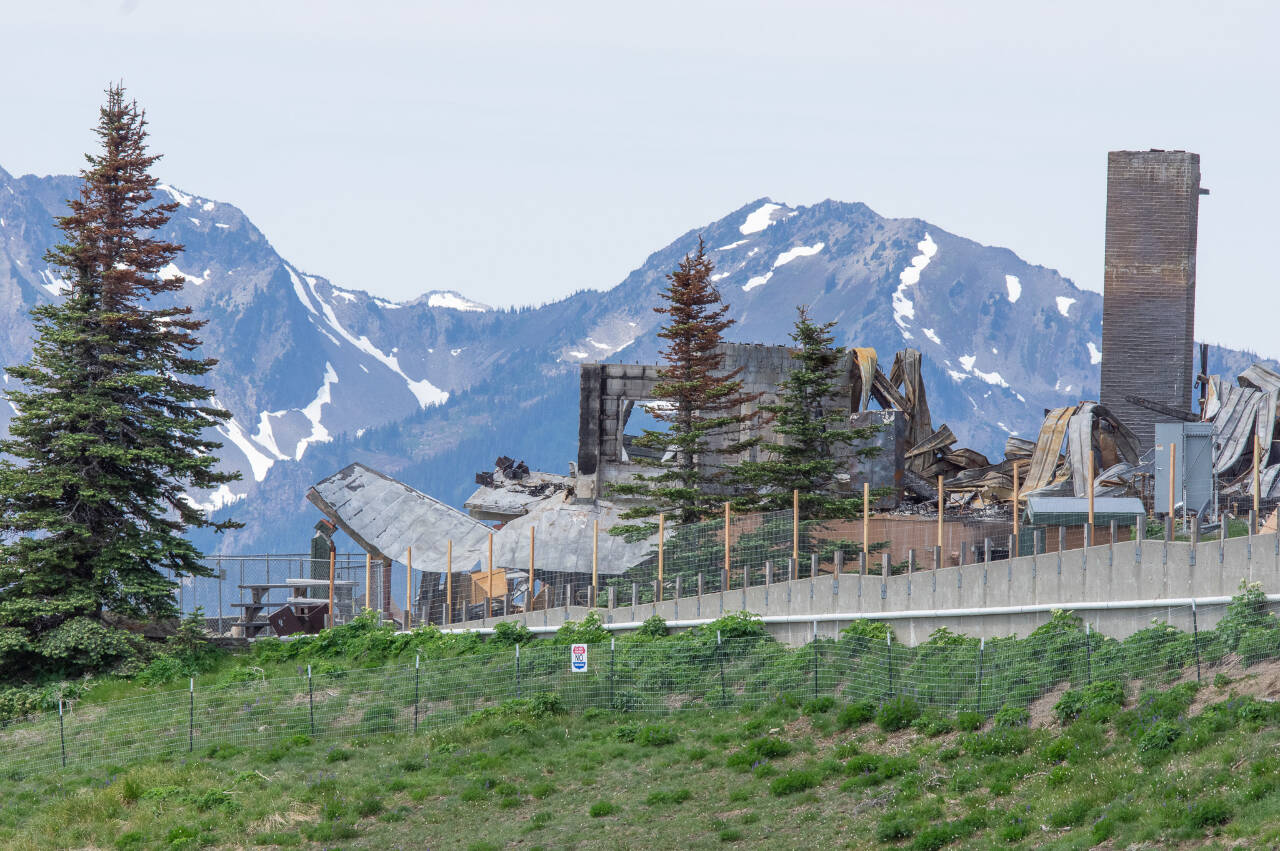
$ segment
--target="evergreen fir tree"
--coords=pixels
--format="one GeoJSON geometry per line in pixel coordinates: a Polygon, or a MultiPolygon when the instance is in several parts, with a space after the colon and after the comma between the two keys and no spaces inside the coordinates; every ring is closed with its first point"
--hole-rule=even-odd
{"type": "MultiPolygon", "coordinates": [[[[794,367],[780,386],[781,394],[778,404],[762,405],[761,410],[774,414],[773,429],[784,441],[764,446],[768,459],[742,463],[735,472],[735,480],[755,493],[737,500],[737,507],[745,510],[778,511],[793,508],[793,491],[799,491],[801,522],[859,517],[862,510],[862,495],[841,495],[835,492],[836,474],[847,461],[834,456],[837,448],[872,438],[877,428],[848,428],[847,412],[831,403],[838,379],[837,366],[845,350],[834,345],[833,322],[820,325],[813,323],[805,306],[800,306],[791,338],[798,347],[794,356],[794,367]]],[[[867,454],[875,450],[863,449],[854,454],[867,454]]]]}
{"type": "Polygon", "coordinates": [[[203,377],[216,362],[195,355],[203,325],[186,306],[148,307],[150,298],[182,289],[182,278],[160,279],[159,273],[183,248],[155,237],[178,204],[152,204],[156,180],[148,171],[159,157],[146,153],[146,116],[118,85],[108,88],[96,130],[102,151],[88,156],[79,196],[58,223],[66,239],[47,254],[44,260],[60,271],[67,288],[64,300],[32,309],[36,335],[30,362],[6,369],[22,386],[6,395],[17,411],[0,449],[0,669],[15,674],[68,673],[110,667],[131,654],[130,639],[103,623],[103,613],[136,618],[167,618],[177,614],[166,569],[176,576],[208,575],[200,554],[182,534],[189,527],[231,528],[235,522],[212,523],[184,495],[190,490],[215,488],[239,476],[214,470],[220,444],[204,438],[205,431],[231,416],[211,403],[212,390],[186,379],[203,377]]]}
{"type": "Polygon", "coordinates": [[[685,256],[675,271],[667,275],[669,284],[661,294],[665,303],[654,310],[669,317],[657,335],[668,343],[660,353],[666,364],[659,371],[660,381],[653,392],[659,404],[647,408],[654,418],[669,425],[667,431],[647,430],[633,444],[659,453],[659,458],[634,458],[637,463],[660,469],[660,473],[635,475],[634,481],[613,486],[612,493],[643,499],[643,503],[621,513],[622,519],[643,521],[616,525],[609,532],[636,541],[657,531],[656,515],[667,513],[675,523],[690,523],[716,515],[731,492],[731,457],[751,447],[758,438],[742,436],[743,426],[755,416],[741,409],[758,397],[743,393],[738,370],[723,372],[723,354],[716,349],[723,341],[723,332],[735,323],[726,316],[728,309],[710,278],[714,268],[700,236],[696,252],[685,256]]]}

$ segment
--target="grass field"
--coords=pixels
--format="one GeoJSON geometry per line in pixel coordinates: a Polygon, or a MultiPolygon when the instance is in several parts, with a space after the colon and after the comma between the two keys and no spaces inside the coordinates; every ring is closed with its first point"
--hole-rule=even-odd
{"type": "Polygon", "coordinates": [[[774,701],[747,711],[682,713],[654,720],[597,710],[565,713],[553,697],[510,701],[427,735],[378,736],[315,744],[304,735],[261,749],[212,746],[190,758],[166,757],[96,774],[0,781],[0,841],[6,849],[262,847],[487,849],[506,848],[974,848],[1273,847],[1280,842],[1280,709],[1244,693],[1274,686],[1246,669],[1198,689],[1193,682],[1135,697],[1106,682],[1056,697],[1043,727],[1027,726],[1031,713],[1008,710],[971,731],[956,729],[982,722],[978,715],[915,714],[908,702],[774,701]]]}
{"type": "Polygon", "coordinates": [[[1232,600],[1216,628],[1188,635],[1157,622],[1121,641],[1088,632],[1077,618],[1059,612],[1029,636],[985,642],[941,630],[914,648],[896,644],[884,626],[860,621],[835,638],[787,649],[747,615],[729,615],[709,627],[672,634],[658,621],[616,642],[590,618],[545,641],[506,627],[493,636],[445,635],[432,627],[400,634],[370,618],[294,642],[263,641],[241,656],[170,648],[134,674],[38,688],[73,688],[78,695],[63,736],[56,711],[0,727],[0,848],[301,848],[897,848],[1280,847],[1280,677],[1280,623],[1254,585],[1232,600]],[[592,645],[590,672],[569,672],[566,643],[592,645]]]}

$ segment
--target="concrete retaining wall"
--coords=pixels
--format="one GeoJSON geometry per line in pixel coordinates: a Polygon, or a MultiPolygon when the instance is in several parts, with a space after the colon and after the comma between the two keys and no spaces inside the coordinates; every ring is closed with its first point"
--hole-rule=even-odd
{"type": "MultiPolygon", "coordinates": [[[[819,636],[833,636],[856,617],[894,614],[892,624],[898,640],[914,647],[941,626],[975,637],[1025,636],[1051,617],[1051,612],[980,614],[958,610],[1085,604],[1074,609],[1097,631],[1121,639],[1159,619],[1184,630],[1191,630],[1191,612],[1186,599],[1228,597],[1238,592],[1241,581],[1261,582],[1266,593],[1280,593],[1280,535],[1274,533],[1198,544],[1155,541],[1125,541],[1083,549],[885,577],[849,573],[797,580],[640,605],[598,610],[606,623],[638,623],[656,614],[668,621],[714,618],[743,610],[766,616],[849,616],[816,624],[819,636]],[[1167,608],[1134,605],[1115,607],[1117,601],[1170,601],[1167,608]],[[938,610],[956,611],[954,615],[941,615],[938,610]],[[926,613],[912,618],[910,611],[926,613]]],[[[531,627],[555,627],[569,620],[580,621],[592,610],[585,607],[560,607],[545,611],[455,624],[455,628],[490,627],[502,620],[522,621],[531,627]]],[[[805,644],[815,632],[812,622],[765,624],[772,634],[788,644],[805,644]]],[[[1199,611],[1199,627],[1212,628],[1223,613],[1221,605],[1199,611]]]]}

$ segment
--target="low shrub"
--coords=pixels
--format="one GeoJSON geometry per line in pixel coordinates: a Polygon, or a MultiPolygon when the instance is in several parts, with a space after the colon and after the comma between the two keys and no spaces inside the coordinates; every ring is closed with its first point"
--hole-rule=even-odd
{"type": "Polygon", "coordinates": [[[910,847],[915,851],[938,851],[950,843],[956,838],[953,829],[948,825],[932,825],[920,831],[910,847]]]}
{"type": "Polygon", "coordinates": [[[837,716],[837,720],[842,728],[846,729],[861,725],[876,719],[876,706],[874,702],[868,699],[860,699],[846,705],[841,709],[837,716]]]}
{"type": "Polygon", "coordinates": [[[877,826],[875,833],[876,840],[880,842],[893,842],[912,837],[919,826],[915,820],[900,814],[894,814],[881,819],[877,826]]]}
{"type": "Polygon", "coordinates": [[[1245,666],[1250,666],[1262,661],[1280,656],[1280,629],[1273,625],[1247,630],[1242,636],[1236,650],[1245,666]]]}
{"type": "Polygon", "coordinates": [[[879,727],[886,732],[894,732],[905,729],[910,726],[913,721],[921,715],[921,710],[914,698],[908,695],[901,695],[885,701],[876,716],[876,721],[879,727]]]}
{"type": "Polygon", "coordinates": [[[1158,721],[1145,729],[1137,741],[1138,752],[1151,754],[1168,752],[1176,741],[1181,737],[1184,731],[1181,725],[1171,721],[1158,721]]]}
{"type": "Polygon", "coordinates": [[[1078,798],[1052,813],[1049,818],[1049,826],[1057,828],[1073,827],[1083,823],[1088,814],[1097,806],[1091,798],[1078,798]]]}
{"type": "MultiPolygon", "coordinates": [[[[1187,826],[1194,829],[1202,829],[1224,824],[1232,818],[1232,811],[1230,807],[1222,798],[1212,797],[1193,802],[1187,812],[1186,819],[1187,826]]],[[[1241,646],[1245,643],[1242,639],[1241,646]]]]}
{"type": "Polygon", "coordinates": [[[770,783],[770,790],[773,795],[780,797],[798,793],[819,786],[823,778],[822,772],[814,769],[795,769],[777,777],[770,783]]]}
{"type": "Polygon", "coordinates": [[[1066,691],[1055,705],[1054,712],[1060,724],[1065,725],[1083,716],[1092,721],[1102,722],[1109,721],[1124,705],[1124,690],[1120,683],[1113,681],[1098,681],[1078,690],[1074,689],[1066,691]]]}
{"type": "Polygon", "coordinates": [[[690,790],[686,788],[680,788],[673,790],[657,790],[649,794],[646,800],[648,806],[657,806],[669,804],[679,804],[683,803],[691,798],[692,794],[690,790]]]}
{"type": "Polygon", "coordinates": [[[651,747],[662,747],[675,743],[678,739],[677,734],[673,728],[660,725],[645,725],[640,728],[635,738],[635,743],[642,746],[651,747]]]}
{"type": "Polygon", "coordinates": [[[955,727],[953,720],[934,710],[929,710],[924,713],[911,724],[912,729],[924,735],[931,737],[936,737],[953,731],[955,727]]]}
{"type": "Polygon", "coordinates": [[[792,745],[784,740],[773,737],[761,737],[748,742],[744,747],[730,755],[726,759],[726,766],[745,771],[759,763],[789,755],[793,750],[792,745]]]}
{"type": "Polygon", "coordinates": [[[828,712],[834,707],[835,701],[833,697],[829,696],[821,696],[810,700],[805,703],[802,708],[802,713],[807,716],[811,716],[821,714],[828,712]]]}
{"type": "Polygon", "coordinates": [[[984,719],[981,713],[974,711],[962,711],[957,713],[955,720],[955,728],[962,731],[971,732],[975,731],[981,728],[984,722],[984,719]]]}
{"type": "Polygon", "coordinates": [[[1006,704],[993,716],[993,726],[998,729],[1025,727],[1030,724],[1030,714],[1028,708],[1006,704]]]}
{"type": "Polygon", "coordinates": [[[616,805],[606,800],[600,800],[593,803],[589,809],[589,816],[592,818],[601,818],[615,813],[618,809],[616,805]]]}

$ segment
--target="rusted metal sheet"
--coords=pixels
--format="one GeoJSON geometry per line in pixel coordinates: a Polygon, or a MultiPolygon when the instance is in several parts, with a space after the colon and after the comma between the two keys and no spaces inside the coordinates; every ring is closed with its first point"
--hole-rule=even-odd
{"type": "Polygon", "coordinates": [[[1089,469],[1090,459],[1094,451],[1093,431],[1095,418],[1094,413],[1095,403],[1086,402],[1079,405],[1069,421],[1067,437],[1067,458],[1071,471],[1073,492],[1076,497],[1082,497],[1088,494],[1089,469]]]}
{"type": "Polygon", "coordinates": [[[1251,448],[1252,441],[1258,422],[1259,409],[1268,400],[1268,396],[1257,390],[1231,386],[1223,381],[1219,386],[1220,408],[1213,421],[1214,443],[1217,450],[1214,467],[1215,474],[1223,474],[1232,469],[1251,448]]]}
{"type": "Polygon", "coordinates": [[[889,380],[892,385],[901,387],[906,406],[904,409],[908,415],[907,445],[916,445],[934,433],[922,373],[922,358],[919,349],[907,348],[898,352],[890,371],[889,380]]]}
{"type": "Polygon", "coordinates": [[[1050,411],[1042,425],[1032,457],[1032,461],[1025,486],[1028,491],[1044,487],[1053,481],[1055,471],[1061,459],[1061,450],[1071,416],[1075,410],[1073,406],[1054,409],[1050,411]]]}
{"type": "Polygon", "coordinates": [[[875,349],[870,347],[854,347],[852,350],[857,370],[851,376],[852,391],[858,395],[856,411],[859,412],[867,410],[873,387],[877,370],[877,354],[875,349]]]}
{"type": "Polygon", "coordinates": [[[908,460],[921,456],[927,456],[931,461],[933,453],[944,451],[956,442],[957,438],[945,424],[940,429],[921,442],[909,449],[905,455],[908,460]]]}
{"type": "Polygon", "coordinates": [[[1007,439],[1005,447],[1005,454],[1006,458],[1017,459],[1031,459],[1034,455],[1037,446],[1036,442],[1022,438],[1012,436],[1007,439]]]}

